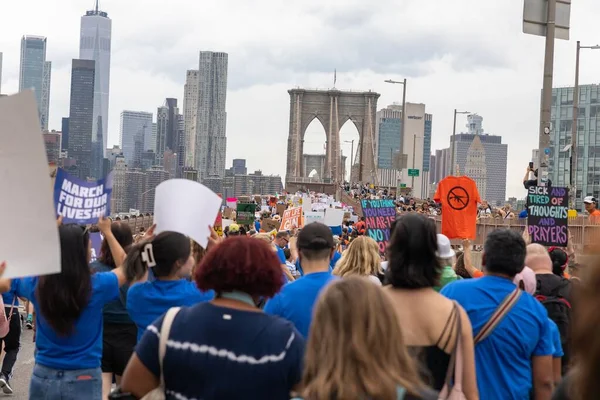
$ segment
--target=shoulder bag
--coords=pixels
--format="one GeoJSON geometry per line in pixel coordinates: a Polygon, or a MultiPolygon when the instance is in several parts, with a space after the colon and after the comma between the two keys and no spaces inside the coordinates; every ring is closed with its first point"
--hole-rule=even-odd
{"type": "Polygon", "coordinates": [[[456,335],[454,348],[451,355],[445,380],[445,383],[439,396],[439,400],[465,400],[466,398],[462,391],[463,375],[463,357],[462,334],[462,324],[460,308],[458,306],[456,302],[454,302],[456,335]]]}
{"type": "Polygon", "coordinates": [[[172,324],[176,316],[180,309],[180,307],[175,307],[168,310],[164,317],[160,332],[159,347],[160,380],[160,385],[145,395],[141,400],[166,400],[165,389],[165,385],[163,367],[163,363],[166,351],[167,343],[169,337],[172,324]]]}
{"type": "Polygon", "coordinates": [[[493,314],[475,337],[474,340],[474,345],[476,345],[488,337],[504,318],[510,311],[520,298],[522,292],[518,287],[512,292],[502,301],[493,314]]]}

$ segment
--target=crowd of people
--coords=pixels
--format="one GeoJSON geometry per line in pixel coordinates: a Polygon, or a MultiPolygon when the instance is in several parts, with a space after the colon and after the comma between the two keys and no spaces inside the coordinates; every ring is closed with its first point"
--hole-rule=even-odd
{"type": "MultiPolygon", "coordinates": [[[[600,388],[594,375],[600,360],[600,342],[593,331],[599,319],[594,309],[600,306],[600,268],[570,265],[568,254],[562,249],[528,243],[528,238],[512,230],[498,229],[485,238],[481,267],[475,266],[469,239],[457,247],[436,229],[435,221],[419,212],[403,212],[413,199],[398,203],[399,216],[392,225],[385,254],[366,230],[364,219],[345,220],[339,230],[314,221],[288,231],[263,229],[260,216],[254,225],[230,224],[221,238],[213,228],[206,249],[179,232],[154,233],[154,227],[134,234],[126,222],[101,218],[97,225],[103,236],[99,258],[91,263],[90,228],[58,222],[62,262],[60,274],[0,281],[6,315],[0,317],[0,336],[4,337],[5,353],[0,384],[5,393],[12,393],[10,380],[19,345],[20,327],[12,311],[18,298],[29,301],[35,310],[36,350],[29,399],[302,399],[307,400],[486,399],[594,399],[600,388]]],[[[362,186],[359,196],[380,196],[362,186]]],[[[438,206],[425,201],[429,208],[440,210],[438,206]]]]}

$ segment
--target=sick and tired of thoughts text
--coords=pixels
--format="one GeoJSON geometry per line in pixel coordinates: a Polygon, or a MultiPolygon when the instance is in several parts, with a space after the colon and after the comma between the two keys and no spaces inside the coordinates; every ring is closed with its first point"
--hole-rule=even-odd
{"type": "Polygon", "coordinates": [[[549,246],[566,246],[568,241],[568,189],[563,187],[544,187],[536,186],[528,188],[528,232],[533,242],[549,246]]]}

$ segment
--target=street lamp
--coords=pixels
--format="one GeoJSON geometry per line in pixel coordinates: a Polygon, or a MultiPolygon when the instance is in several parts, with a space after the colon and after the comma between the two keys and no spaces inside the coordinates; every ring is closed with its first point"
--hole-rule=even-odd
{"type": "Polygon", "coordinates": [[[579,101],[579,71],[580,49],[589,49],[596,50],[600,49],[600,45],[588,46],[581,46],[580,41],[577,41],[575,76],[575,83],[573,97],[573,111],[572,134],[571,146],[570,169],[570,196],[571,208],[575,210],[576,202],[576,179],[577,159],[578,111],[579,101]]]}
{"type": "Polygon", "coordinates": [[[406,109],[406,98],[407,82],[406,78],[402,81],[397,81],[389,79],[384,81],[385,83],[396,84],[403,84],[402,112],[402,120],[401,129],[400,136],[401,134],[400,141],[400,146],[399,148],[402,155],[403,149],[403,143],[407,116],[406,109]]]}
{"type": "Polygon", "coordinates": [[[454,109],[454,121],[453,128],[451,152],[451,166],[450,175],[452,175],[455,168],[455,146],[456,124],[457,114],[471,114],[471,112],[467,111],[457,111],[457,109],[454,109]]]}
{"type": "Polygon", "coordinates": [[[352,170],[354,161],[353,158],[354,152],[353,154],[354,144],[354,140],[349,141],[347,140],[343,142],[346,143],[351,143],[351,150],[350,169],[350,184],[352,184],[352,170]]]}
{"type": "MultiPolygon", "coordinates": [[[[413,135],[413,144],[412,163],[412,168],[414,171],[415,167],[416,149],[416,138],[423,139],[423,136],[419,136],[418,137],[416,133],[414,134],[413,135]]],[[[413,191],[413,197],[415,196],[414,189],[414,182],[415,178],[414,173],[411,179],[411,191],[413,191]]],[[[422,187],[421,190],[422,192],[422,187]]]]}

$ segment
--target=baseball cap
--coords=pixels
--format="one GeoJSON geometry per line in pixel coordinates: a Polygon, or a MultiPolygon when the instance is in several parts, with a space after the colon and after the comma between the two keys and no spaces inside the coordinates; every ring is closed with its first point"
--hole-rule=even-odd
{"type": "Polygon", "coordinates": [[[449,258],[455,256],[455,252],[451,247],[450,239],[449,241],[448,237],[442,234],[437,234],[437,247],[438,245],[437,257],[442,259],[449,258]]]}
{"type": "Polygon", "coordinates": [[[592,196],[586,196],[583,201],[584,203],[591,204],[597,204],[597,199],[596,199],[592,196]]]}
{"type": "Polygon", "coordinates": [[[231,233],[235,233],[240,231],[240,228],[238,224],[233,224],[229,225],[229,232],[231,233]]]}
{"type": "Polygon", "coordinates": [[[335,246],[333,235],[329,227],[321,223],[314,222],[305,226],[298,235],[297,242],[296,244],[298,249],[319,250],[336,247],[335,246]]]}

